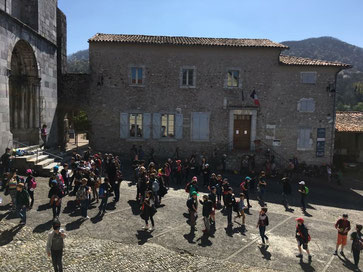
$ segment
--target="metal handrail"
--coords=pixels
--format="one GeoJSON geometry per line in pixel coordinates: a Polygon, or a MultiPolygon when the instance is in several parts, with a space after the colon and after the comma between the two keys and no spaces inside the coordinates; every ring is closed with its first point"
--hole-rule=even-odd
{"type": "MultiPolygon", "coordinates": [[[[63,157],[56,155],[46,151],[42,150],[40,151],[37,147],[36,152],[36,163],[38,162],[39,152],[41,152],[53,157],[57,158],[61,160],[63,160],[63,157]]],[[[8,148],[10,146],[10,142],[12,142],[13,143],[12,145],[14,149],[14,142],[15,143],[20,145],[24,147],[29,147],[31,146],[26,144],[15,140],[9,140],[8,144],[8,148]]]]}

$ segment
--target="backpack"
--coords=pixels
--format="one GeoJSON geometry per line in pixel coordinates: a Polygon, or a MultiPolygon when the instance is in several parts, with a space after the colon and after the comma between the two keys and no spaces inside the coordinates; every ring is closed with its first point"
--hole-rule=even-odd
{"type": "Polygon", "coordinates": [[[85,186],[81,186],[78,190],[76,194],[76,198],[79,200],[85,200],[87,197],[87,190],[85,186]]]}
{"type": "Polygon", "coordinates": [[[105,196],[105,190],[104,186],[100,186],[99,191],[99,196],[100,198],[104,198],[105,196]]]}
{"type": "Polygon", "coordinates": [[[306,185],[304,188],[305,189],[305,193],[306,195],[309,194],[309,189],[306,185]]]}
{"type": "Polygon", "coordinates": [[[29,188],[34,189],[37,187],[37,183],[33,177],[30,181],[29,186],[29,188]]]}

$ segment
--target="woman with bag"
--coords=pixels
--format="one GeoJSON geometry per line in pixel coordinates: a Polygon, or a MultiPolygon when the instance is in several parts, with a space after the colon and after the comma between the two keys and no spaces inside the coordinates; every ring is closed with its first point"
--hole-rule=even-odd
{"type": "Polygon", "coordinates": [[[146,194],[146,196],[142,205],[141,210],[141,216],[145,221],[145,227],[142,228],[145,230],[153,231],[154,227],[155,229],[153,217],[154,215],[157,211],[155,207],[155,201],[153,195],[151,191],[147,191],[146,194]],[[148,220],[150,219],[152,226],[149,230],[148,220]]]}

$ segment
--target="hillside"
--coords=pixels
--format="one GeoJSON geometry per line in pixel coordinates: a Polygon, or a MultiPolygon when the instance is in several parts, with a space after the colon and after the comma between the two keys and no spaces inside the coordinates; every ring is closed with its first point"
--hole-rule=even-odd
{"type": "MultiPolygon", "coordinates": [[[[290,47],[290,49],[283,51],[283,54],[332,61],[337,61],[353,65],[353,68],[348,70],[343,71],[338,75],[337,94],[337,110],[354,110],[363,111],[363,48],[352,45],[332,37],[321,37],[319,38],[311,38],[299,41],[286,41],[282,43],[290,47]]],[[[87,48],[86,50],[82,50],[68,56],[68,73],[87,73],[89,70],[89,53],[87,48]]]]}
{"type": "Polygon", "coordinates": [[[67,65],[68,73],[88,73],[89,69],[89,52],[87,48],[86,50],[82,50],[72,54],[68,56],[67,65]]]}

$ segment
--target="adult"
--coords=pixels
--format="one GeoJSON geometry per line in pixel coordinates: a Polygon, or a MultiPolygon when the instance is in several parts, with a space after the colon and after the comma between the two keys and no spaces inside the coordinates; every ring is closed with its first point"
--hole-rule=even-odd
{"type": "Polygon", "coordinates": [[[258,179],[258,190],[259,194],[257,198],[260,201],[261,205],[261,206],[265,206],[265,204],[264,197],[267,184],[265,172],[263,171],[262,170],[258,179]]]}
{"type": "Polygon", "coordinates": [[[308,230],[304,224],[304,219],[302,218],[297,218],[296,221],[297,221],[296,232],[296,236],[295,236],[297,241],[299,253],[299,254],[295,256],[298,258],[303,258],[301,246],[302,246],[304,250],[308,253],[308,259],[310,263],[312,259],[312,257],[308,248],[308,244],[310,240],[310,236],[309,235],[308,230]]]}
{"type": "Polygon", "coordinates": [[[286,211],[290,210],[289,209],[288,197],[291,193],[291,185],[290,185],[288,177],[284,177],[281,179],[282,187],[282,201],[286,211]]]}
{"type": "Polygon", "coordinates": [[[55,272],[62,272],[63,270],[62,259],[64,246],[64,240],[66,237],[65,231],[59,227],[62,225],[60,224],[59,220],[55,220],[54,222],[53,220],[53,230],[48,234],[48,238],[46,246],[46,251],[48,255],[49,258],[51,256],[54,269],[55,272]]]}
{"type": "Polygon", "coordinates": [[[13,211],[17,210],[16,209],[16,204],[17,186],[19,182],[20,184],[20,179],[17,175],[17,171],[14,169],[13,169],[10,175],[10,177],[8,183],[8,191],[11,198],[11,206],[13,211]]]}
{"type": "Polygon", "coordinates": [[[247,209],[251,208],[252,206],[250,204],[249,199],[250,183],[251,179],[248,175],[245,179],[245,180],[242,181],[240,185],[241,190],[244,195],[244,197],[247,201],[247,209]]]}
{"type": "Polygon", "coordinates": [[[119,201],[120,197],[120,186],[123,179],[122,171],[118,170],[116,172],[116,178],[114,184],[113,191],[114,189],[115,196],[113,200],[116,204],[119,201]]]}
{"type": "Polygon", "coordinates": [[[340,255],[344,256],[344,248],[347,243],[347,237],[348,233],[350,230],[351,229],[350,222],[348,219],[348,214],[343,214],[341,218],[336,222],[335,227],[338,231],[337,243],[336,244],[336,249],[334,253],[334,255],[338,255],[338,250],[340,245],[341,247],[340,255]]]}
{"type": "Polygon", "coordinates": [[[363,247],[363,242],[362,225],[357,224],[356,227],[356,231],[351,234],[352,246],[352,250],[354,261],[355,267],[356,265],[356,270],[359,271],[359,270],[358,266],[360,257],[360,253],[363,247]]]}
{"type": "Polygon", "coordinates": [[[20,183],[17,185],[16,202],[16,208],[21,219],[20,224],[25,225],[26,223],[26,213],[27,209],[29,206],[29,196],[28,192],[24,189],[24,183],[20,183]]]}
{"type": "Polygon", "coordinates": [[[61,174],[64,181],[65,189],[65,193],[68,194],[71,189],[72,185],[71,186],[71,181],[69,173],[69,165],[66,163],[63,164],[63,169],[61,170],[61,174]]]}
{"type": "Polygon", "coordinates": [[[10,172],[11,158],[10,148],[6,148],[5,151],[5,153],[1,156],[0,161],[0,177],[2,178],[4,174],[5,173],[10,172]]]}
{"type": "Polygon", "coordinates": [[[47,125],[45,124],[44,123],[41,129],[41,138],[43,142],[43,143],[40,147],[40,148],[44,147],[44,149],[46,148],[47,134],[48,136],[47,129],[47,125]]]}
{"type": "Polygon", "coordinates": [[[109,182],[109,180],[107,177],[103,180],[105,181],[100,185],[99,190],[99,198],[101,199],[101,203],[99,207],[99,213],[101,214],[105,214],[106,212],[106,208],[111,189],[111,186],[109,182]]]}
{"type": "Polygon", "coordinates": [[[205,225],[205,229],[202,231],[209,234],[210,232],[210,217],[213,207],[213,202],[210,200],[209,199],[207,195],[204,195],[203,197],[203,201],[201,200],[199,200],[200,204],[203,205],[202,213],[204,225],[205,225]]]}
{"type": "Polygon", "coordinates": [[[234,196],[232,192],[232,188],[228,186],[227,193],[225,196],[225,204],[224,202],[226,209],[227,215],[228,227],[232,227],[233,226],[232,219],[233,206],[235,205],[236,201],[234,196]]]}

